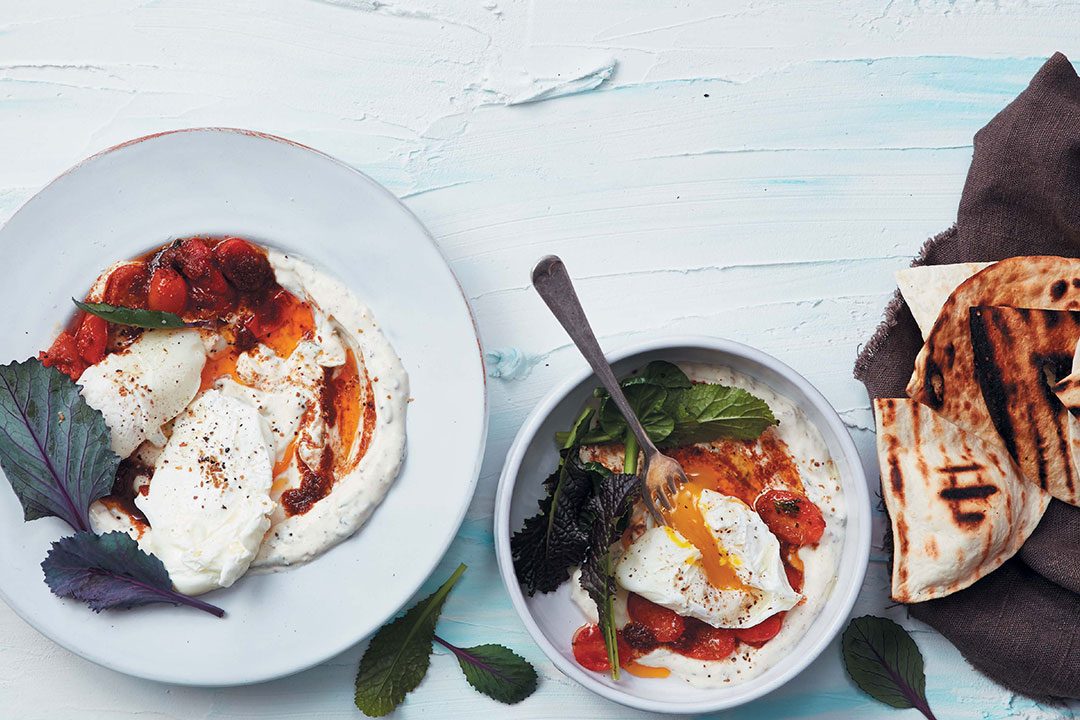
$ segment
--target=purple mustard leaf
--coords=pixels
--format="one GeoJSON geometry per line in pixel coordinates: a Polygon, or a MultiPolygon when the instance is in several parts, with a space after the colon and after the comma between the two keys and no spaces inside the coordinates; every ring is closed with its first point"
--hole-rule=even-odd
{"type": "Polygon", "coordinates": [[[54,543],[42,565],[46,583],[55,595],[83,601],[96,612],[114,608],[127,608],[154,603],[182,604],[222,617],[225,613],[220,608],[177,592],[173,588],[167,571],[159,559],[140,550],[136,541],[124,532],[112,532],[99,536],[91,532],[78,532],[54,543]]]}
{"type": "Polygon", "coordinates": [[[55,368],[46,368],[36,358],[0,367],[0,465],[24,509],[24,519],[31,520],[51,516],[59,517],[77,530],[89,530],[88,510],[91,503],[110,492],[120,459],[111,449],[110,434],[102,414],[85,403],[75,382],[55,368]]]}

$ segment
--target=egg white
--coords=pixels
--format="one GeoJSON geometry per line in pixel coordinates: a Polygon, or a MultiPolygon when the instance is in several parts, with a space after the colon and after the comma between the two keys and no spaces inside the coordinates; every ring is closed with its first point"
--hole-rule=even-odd
{"type": "Polygon", "coordinates": [[[683,616],[696,618],[718,628],[744,628],[756,625],[778,612],[792,609],[803,597],[789,585],[781,560],[779,542],[754,510],[738,499],[705,489],[696,500],[709,530],[717,545],[728,558],[744,588],[718,588],[710,584],[702,565],[702,553],[675,529],[665,526],[649,528],[633,542],[619,560],[616,571],[617,582],[622,587],[683,616]]]}

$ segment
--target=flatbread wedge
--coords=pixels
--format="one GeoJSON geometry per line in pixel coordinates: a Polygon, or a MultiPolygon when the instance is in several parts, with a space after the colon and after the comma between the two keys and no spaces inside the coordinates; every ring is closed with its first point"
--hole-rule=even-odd
{"type": "Polygon", "coordinates": [[[976,307],[969,310],[975,375],[991,420],[1004,445],[1018,465],[1022,474],[1055,497],[1071,504],[1080,502],[1080,482],[1071,455],[1069,441],[1068,412],[1050,386],[1071,373],[1074,353],[1080,334],[1080,312],[1003,307],[976,307]]]}
{"type": "Polygon", "coordinates": [[[920,330],[923,339],[926,340],[945,303],[956,287],[973,275],[992,264],[983,262],[972,262],[940,265],[929,265],[910,267],[896,272],[895,276],[899,290],[910,310],[920,330]]]}
{"type": "Polygon", "coordinates": [[[907,388],[907,396],[931,407],[949,421],[992,441],[997,436],[995,428],[975,378],[970,333],[969,308],[981,306],[1002,306],[1067,310],[1080,309],[1080,259],[1044,256],[1010,258],[1000,261],[979,272],[960,284],[945,303],[915,363],[915,371],[907,388]]]}
{"type": "Polygon", "coordinates": [[[1002,445],[980,438],[943,419],[926,406],[909,399],[876,399],[874,403],[883,497],[890,516],[894,551],[891,595],[896,602],[913,603],[943,597],[967,587],[999,567],[1018,551],[1042,518],[1051,496],[1023,478],[1014,462],[1002,445]]]}
{"type": "Polygon", "coordinates": [[[1069,445],[1074,469],[1080,476],[1080,342],[1078,344],[1074,355],[1071,374],[1057,383],[1052,389],[1068,414],[1068,425],[1069,445]]]}

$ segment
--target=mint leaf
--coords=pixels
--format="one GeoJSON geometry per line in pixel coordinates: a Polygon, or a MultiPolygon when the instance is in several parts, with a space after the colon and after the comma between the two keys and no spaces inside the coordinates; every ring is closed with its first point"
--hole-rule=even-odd
{"type": "Polygon", "coordinates": [[[684,372],[675,364],[665,361],[652,361],[639,373],[630,375],[621,381],[620,385],[625,388],[637,384],[649,384],[668,389],[684,389],[692,386],[692,382],[684,372]]]}
{"type": "MultiPolygon", "coordinates": [[[[662,442],[674,430],[674,422],[664,408],[670,391],[662,386],[645,382],[639,382],[624,387],[624,394],[649,437],[655,442],[662,442]]],[[[596,427],[582,437],[582,443],[587,444],[603,443],[623,439],[627,432],[628,427],[622,413],[611,399],[605,395],[600,405],[596,427]]]]}
{"type": "MultiPolygon", "coordinates": [[[[669,392],[691,387],[692,383],[682,370],[672,363],[664,361],[652,361],[639,372],[623,378],[620,382],[628,401],[649,437],[657,443],[665,439],[674,429],[674,422],[664,408],[669,392]]],[[[602,388],[598,388],[593,394],[601,400],[596,426],[582,437],[582,444],[606,443],[624,439],[628,434],[628,427],[624,418],[614,403],[602,388]]]]}
{"type": "Polygon", "coordinates": [[[671,447],[711,441],[723,437],[746,440],[756,439],[768,427],[778,423],[766,402],[742,389],[713,384],[702,383],[684,390],[669,394],[664,409],[674,421],[674,429],[664,442],[671,447]]]}
{"type": "Polygon", "coordinates": [[[404,614],[380,629],[373,637],[361,660],[355,684],[355,704],[364,714],[374,717],[384,716],[393,711],[422,680],[429,666],[436,623],[448,594],[466,570],[466,566],[462,563],[444,584],[432,594],[415,605],[404,614]]]}
{"type": "Polygon", "coordinates": [[[621,532],[624,518],[628,515],[639,494],[639,479],[637,475],[623,474],[614,474],[600,482],[595,495],[586,504],[586,510],[593,518],[590,534],[589,551],[582,566],[581,585],[595,602],[598,608],[599,624],[604,637],[613,679],[619,679],[619,661],[614,613],[614,600],[617,589],[614,574],[614,560],[609,548],[621,532]]]}
{"type": "Polygon", "coordinates": [[[83,601],[96,612],[113,608],[127,608],[154,603],[184,604],[222,618],[224,611],[217,607],[174,591],[166,569],[159,559],[140,550],[136,541],[124,532],[111,532],[100,536],[88,531],[82,531],[53,543],[47,557],[42,563],[46,583],[55,595],[83,601]]]}
{"type": "Polygon", "coordinates": [[[925,676],[922,656],[915,642],[903,627],[889,619],[872,616],[862,616],[851,621],[842,636],[842,647],[845,666],[850,676],[859,687],[878,701],[896,708],[916,708],[929,720],[935,720],[925,695],[925,676]]]}
{"type": "Polygon", "coordinates": [[[479,692],[499,702],[507,704],[516,704],[528,697],[534,692],[537,686],[537,673],[531,664],[508,648],[495,644],[488,644],[466,648],[458,648],[436,635],[434,639],[453,653],[456,657],[468,683],[479,692]]]}
{"type": "Polygon", "coordinates": [[[117,306],[106,303],[89,303],[73,299],[73,302],[79,309],[113,323],[149,329],[176,328],[190,327],[189,323],[185,322],[179,315],[167,312],[117,306]]]}
{"type": "Polygon", "coordinates": [[[25,520],[51,516],[59,517],[76,530],[90,530],[88,510],[91,503],[110,492],[120,460],[111,450],[109,430],[100,412],[90,407],[80,395],[78,386],[66,375],[54,368],[46,368],[36,358],[22,362],[0,366],[0,465],[23,507],[25,520]]]}

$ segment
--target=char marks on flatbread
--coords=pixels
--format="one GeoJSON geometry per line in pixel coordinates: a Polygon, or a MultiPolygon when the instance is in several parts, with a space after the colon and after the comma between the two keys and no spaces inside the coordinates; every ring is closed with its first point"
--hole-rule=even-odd
{"type": "Polygon", "coordinates": [[[973,307],[969,311],[975,375],[991,420],[1005,446],[1025,477],[1065,502],[1077,505],[1080,487],[1070,450],[1068,412],[1051,387],[1071,373],[1074,353],[1080,333],[1080,312],[1003,307],[973,307]]]}
{"type": "Polygon", "coordinates": [[[920,602],[948,595],[968,587],[1012,557],[1035,529],[1047,506],[1051,496],[1023,479],[1015,463],[1001,445],[968,433],[935,414],[930,408],[909,399],[878,399],[874,401],[883,497],[890,516],[894,541],[892,598],[903,603],[920,602]]]}
{"type": "Polygon", "coordinates": [[[996,431],[975,378],[970,333],[969,308],[981,306],[1002,306],[1067,310],[1080,309],[1080,259],[1044,256],[1010,258],[993,264],[960,284],[945,303],[915,363],[915,371],[906,391],[910,397],[933,408],[947,420],[990,440],[996,438],[996,431]]]}

